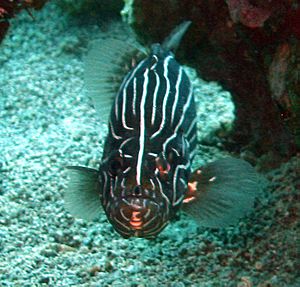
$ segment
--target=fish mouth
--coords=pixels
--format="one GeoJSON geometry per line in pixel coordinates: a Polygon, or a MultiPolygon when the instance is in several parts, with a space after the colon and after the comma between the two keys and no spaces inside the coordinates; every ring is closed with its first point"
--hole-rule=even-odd
{"type": "Polygon", "coordinates": [[[116,231],[126,238],[134,236],[137,237],[152,238],[160,232],[167,224],[166,216],[162,210],[161,206],[150,197],[142,197],[128,196],[115,201],[110,207],[108,212],[110,220],[116,231]]]}

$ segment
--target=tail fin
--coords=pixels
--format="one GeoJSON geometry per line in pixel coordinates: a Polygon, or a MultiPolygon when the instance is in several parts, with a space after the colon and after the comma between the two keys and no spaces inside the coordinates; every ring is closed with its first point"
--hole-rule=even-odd
{"type": "Polygon", "coordinates": [[[209,164],[193,173],[189,184],[196,188],[195,192],[193,196],[184,200],[183,210],[187,213],[193,216],[196,221],[202,226],[215,228],[226,227],[234,224],[242,217],[246,215],[252,210],[255,198],[261,192],[261,184],[258,176],[254,168],[247,162],[243,160],[232,158],[224,158],[209,164]]]}
{"type": "Polygon", "coordinates": [[[171,51],[175,52],[177,49],[185,33],[191,24],[193,22],[189,21],[184,21],[184,22],[175,27],[170,34],[164,41],[162,44],[162,48],[167,51],[171,51]]]}

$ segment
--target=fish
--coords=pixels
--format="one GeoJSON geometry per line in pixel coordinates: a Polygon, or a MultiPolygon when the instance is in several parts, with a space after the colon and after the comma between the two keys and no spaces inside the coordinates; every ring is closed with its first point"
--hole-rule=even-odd
{"type": "Polygon", "coordinates": [[[102,160],[98,169],[81,166],[68,166],[69,183],[64,195],[66,209],[74,216],[88,220],[92,220],[104,213],[116,232],[125,238],[138,237],[153,239],[171,222],[177,219],[181,211],[187,213],[201,226],[209,228],[221,228],[236,224],[238,220],[249,213],[252,209],[260,188],[256,171],[249,163],[241,159],[230,157],[220,159],[192,171],[192,165],[197,149],[197,115],[192,84],[184,69],[177,61],[174,54],[192,22],[185,21],[176,27],[162,43],[154,43],[148,51],[137,43],[111,38],[96,41],[92,46],[85,60],[85,82],[88,94],[92,98],[97,113],[102,122],[108,122],[108,130],[104,145],[102,160]]]}

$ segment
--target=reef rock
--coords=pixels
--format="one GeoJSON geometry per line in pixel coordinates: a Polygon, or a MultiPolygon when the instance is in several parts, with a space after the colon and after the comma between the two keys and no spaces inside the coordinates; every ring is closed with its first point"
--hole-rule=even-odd
{"type": "Polygon", "coordinates": [[[195,68],[204,79],[218,81],[231,92],[236,109],[236,118],[231,137],[227,140],[228,147],[235,151],[239,151],[245,147],[252,150],[257,155],[268,153],[279,155],[288,158],[300,148],[300,129],[299,94],[300,79],[299,75],[300,65],[299,45],[300,33],[300,6],[298,1],[273,0],[269,1],[255,0],[241,0],[213,1],[190,0],[174,1],[170,0],[160,1],[133,0],[127,1],[123,13],[141,40],[146,43],[160,42],[176,25],[185,20],[191,20],[192,24],[178,53],[181,62],[186,61],[195,68]]]}

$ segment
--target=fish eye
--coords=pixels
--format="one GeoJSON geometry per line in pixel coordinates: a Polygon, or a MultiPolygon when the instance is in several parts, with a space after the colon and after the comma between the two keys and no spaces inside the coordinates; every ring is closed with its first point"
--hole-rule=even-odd
{"type": "Polygon", "coordinates": [[[180,152],[174,148],[173,148],[168,152],[167,157],[167,159],[169,163],[174,164],[177,162],[178,158],[180,158],[180,152]]]}
{"type": "Polygon", "coordinates": [[[121,158],[114,158],[116,159],[112,159],[109,164],[109,173],[113,176],[117,176],[121,171],[122,173],[123,168],[123,164],[121,158]]]}

